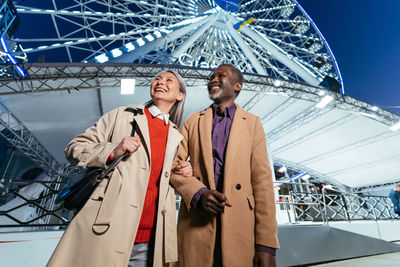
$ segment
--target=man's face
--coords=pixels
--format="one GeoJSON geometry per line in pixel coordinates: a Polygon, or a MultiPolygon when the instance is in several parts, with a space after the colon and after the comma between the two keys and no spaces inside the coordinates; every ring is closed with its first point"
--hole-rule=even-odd
{"type": "Polygon", "coordinates": [[[235,99],[237,95],[235,91],[239,91],[243,85],[239,82],[237,82],[237,79],[229,66],[221,66],[216,69],[213,73],[208,84],[208,88],[209,98],[218,104],[226,101],[230,101],[235,99]]]}

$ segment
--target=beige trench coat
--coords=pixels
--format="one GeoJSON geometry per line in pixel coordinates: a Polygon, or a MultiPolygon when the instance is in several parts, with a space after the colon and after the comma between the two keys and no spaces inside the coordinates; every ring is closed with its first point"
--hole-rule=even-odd
{"type": "MultiPolygon", "coordinates": [[[[221,215],[221,237],[223,266],[232,267],[240,267],[253,266],[253,260],[255,244],[278,248],[277,231],[273,185],[270,166],[269,166],[266,146],[265,133],[258,117],[247,112],[238,106],[232,124],[225,157],[223,192],[231,203],[233,207],[226,207],[221,215]]],[[[212,266],[216,227],[216,217],[203,211],[191,208],[190,203],[195,193],[202,187],[215,190],[211,135],[212,121],[212,107],[207,110],[193,114],[185,123],[181,131],[184,138],[181,143],[175,165],[180,160],[185,160],[190,156],[194,177],[189,178],[173,174],[171,178],[171,182],[176,190],[182,197],[182,203],[179,211],[178,224],[178,238],[179,266],[192,267],[203,267],[212,266]]]]}
{"type": "MultiPolygon", "coordinates": [[[[102,267],[123,267],[127,266],[139,224],[150,172],[150,145],[147,119],[142,106],[135,107],[120,107],[104,115],[94,126],[89,128],[82,134],[77,136],[67,145],[65,152],[68,159],[72,164],[85,167],[106,167],[106,161],[109,155],[125,136],[131,136],[132,124],[134,116],[133,109],[137,108],[138,114],[134,117],[137,123],[136,132],[141,138],[142,144],[137,150],[117,166],[110,179],[104,179],[94,192],[84,207],[72,220],[55,250],[48,264],[51,267],[102,267]]],[[[154,266],[165,266],[177,260],[176,219],[175,196],[174,190],[169,184],[172,163],[176,154],[177,148],[182,138],[177,127],[170,122],[164,162],[160,182],[158,209],[157,214],[154,261],[154,266]]]]}

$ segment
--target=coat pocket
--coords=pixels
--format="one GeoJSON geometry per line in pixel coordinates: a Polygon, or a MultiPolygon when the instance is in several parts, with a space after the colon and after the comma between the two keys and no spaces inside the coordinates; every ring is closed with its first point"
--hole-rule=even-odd
{"type": "Polygon", "coordinates": [[[249,206],[250,210],[253,210],[255,207],[255,203],[254,196],[251,195],[247,197],[247,199],[249,206]]]}

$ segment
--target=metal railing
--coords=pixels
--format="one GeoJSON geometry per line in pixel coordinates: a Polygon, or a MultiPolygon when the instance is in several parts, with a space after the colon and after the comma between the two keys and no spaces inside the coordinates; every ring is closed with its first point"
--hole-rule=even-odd
{"type": "Polygon", "coordinates": [[[286,183],[276,182],[286,189],[289,193],[285,195],[279,195],[278,209],[283,210],[287,213],[289,219],[289,223],[308,222],[321,222],[326,223],[330,221],[372,220],[379,220],[400,219],[393,211],[393,206],[389,197],[383,196],[361,196],[357,194],[337,190],[332,187],[319,189],[315,185],[308,183],[296,183],[292,182],[286,183]]]}
{"type": "MultiPolygon", "coordinates": [[[[361,196],[356,194],[325,188],[321,190],[312,183],[282,182],[276,182],[280,187],[280,192],[287,192],[278,195],[276,202],[278,213],[285,215],[288,223],[312,222],[326,223],[333,221],[379,220],[399,219],[398,215],[394,214],[392,204],[389,198],[384,196],[361,196]]],[[[54,204],[54,200],[58,194],[60,185],[64,183],[52,180],[43,172],[36,180],[9,180],[1,185],[3,191],[0,195],[0,231],[13,231],[17,228],[22,231],[39,230],[50,230],[66,228],[73,214],[54,204]]],[[[178,210],[180,203],[180,198],[177,194],[176,199],[178,210]]]]}
{"type": "Polygon", "coordinates": [[[0,197],[0,231],[14,231],[17,229],[21,231],[40,230],[49,230],[63,228],[68,224],[70,217],[70,213],[54,203],[55,199],[59,192],[60,185],[66,183],[51,179],[44,171],[34,180],[2,180],[1,186],[2,190],[0,197]]]}

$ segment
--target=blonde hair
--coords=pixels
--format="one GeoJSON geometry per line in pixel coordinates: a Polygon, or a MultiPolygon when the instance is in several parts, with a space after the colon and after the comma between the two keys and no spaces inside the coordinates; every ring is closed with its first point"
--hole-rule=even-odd
{"type": "MultiPolygon", "coordinates": [[[[168,72],[173,74],[178,80],[179,87],[179,91],[183,93],[184,95],[183,99],[180,101],[177,100],[172,107],[169,113],[170,117],[170,120],[179,127],[180,127],[181,124],[184,111],[184,106],[186,95],[186,86],[185,82],[183,78],[180,74],[175,71],[171,70],[166,70],[161,72],[160,72],[154,77],[156,77],[163,73],[168,72]]],[[[145,103],[145,107],[149,107],[153,104],[154,104],[152,100],[151,100],[145,103]]]]}

